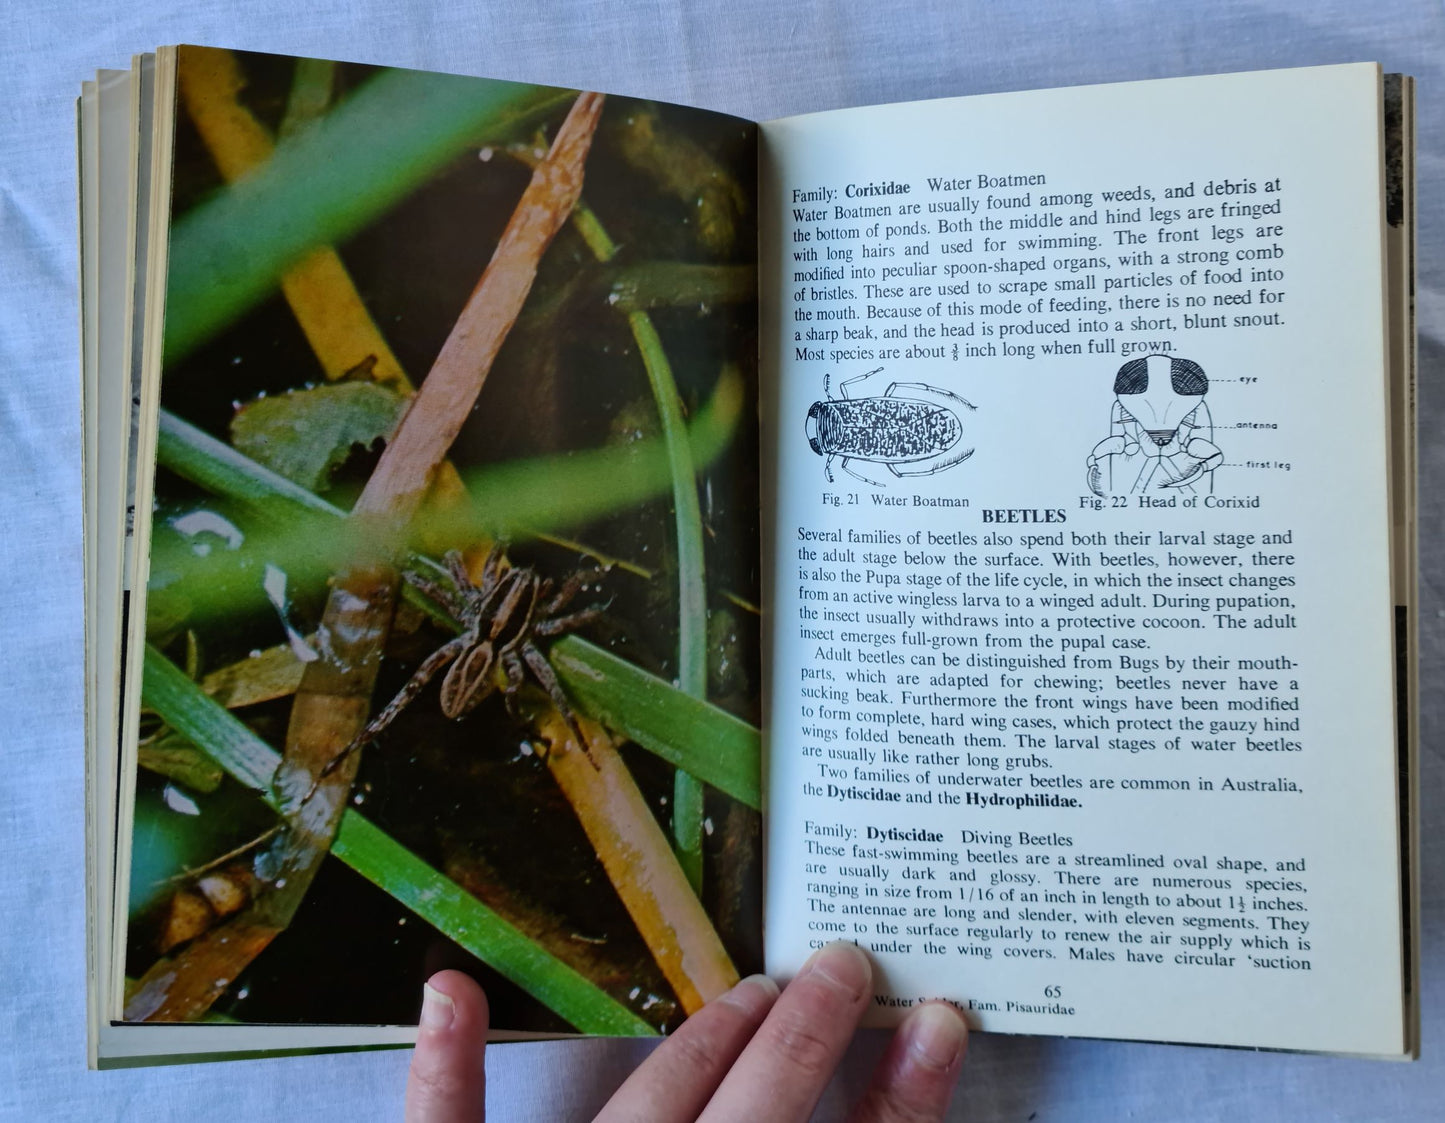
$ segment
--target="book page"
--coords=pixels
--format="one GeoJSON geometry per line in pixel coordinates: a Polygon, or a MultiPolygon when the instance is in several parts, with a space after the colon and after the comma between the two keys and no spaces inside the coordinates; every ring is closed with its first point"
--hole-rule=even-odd
{"type": "Polygon", "coordinates": [[[761,965],[756,366],[756,125],[721,114],[550,87],[184,46],[158,57],[141,430],[117,868],[113,1013],[100,1060],[402,1043],[414,1032],[420,983],[443,964],[470,971],[488,988],[493,1035],[660,1034],[761,965]]]}
{"type": "Polygon", "coordinates": [[[820,114],[764,126],[764,355],[771,546],[767,948],[769,971],[789,975],[823,942],[850,938],[869,950],[879,970],[873,1020],[886,1025],[926,997],[953,1000],[982,1029],[1374,1053],[1403,1051],[1383,309],[1379,77],[1370,65],[973,98],[820,114]]]}
{"type": "MultiPolygon", "coordinates": [[[[84,404],[84,417],[94,440],[86,463],[87,641],[87,807],[90,852],[87,877],[92,925],[90,970],[96,975],[108,950],[115,820],[114,798],[118,750],[124,549],[126,542],[127,417],[130,413],[131,279],[131,217],[134,211],[134,104],[131,71],[101,70],[96,75],[89,136],[84,147],[82,199],[94,204],[94,239],[83,245],[82,275],[94,282],[85,295],[92,303],[83,312],[88,335],[84,348],[93,360],[92,395],[84,404]]],[[[91,985],[92,1017],[99,1019],[99,988],[91,985]]]]}

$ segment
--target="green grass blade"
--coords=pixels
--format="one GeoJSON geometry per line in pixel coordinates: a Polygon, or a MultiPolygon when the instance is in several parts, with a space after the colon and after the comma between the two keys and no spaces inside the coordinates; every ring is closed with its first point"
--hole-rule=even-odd
{"type": "Polygon", "coordinates": [[[651,1036],[656,1029],[502,919],[450,879],[435,870],[358,813],[348,810],[343,816],[332,853],[433,926],[584,1033],[619,1036],[651,1036]]]}
{"type": "Polygon", "coordinates": [[[172,227],[163,361],[170,365],[237,318],[273,289],[281,275],[313,246],[342,242],[394,204],[467,146],[506,139],[525,120],[573,97],[572,91],[415,71],[388,70],[371,79],[323,119],[280,145],[266,165],[187,214],[172,227]]]}
{"type": "Polygon", "coordinates": [[[761,767],[760,734],[755,727],[703,700],[685,694],[671,684],[578,637],[570,635],[554,643],[550,653],[552,663],[567,690],[584,711],[670,763],[754,809],[761,809],[761,767]]]}
{"type": "Polygon", "coordinates": [[[672,822],[675,848],[678,859],[695,893],[701,894],[703,878],[704,787],[702,781],[694,774],[680,768],[674,775],[673,811],[672,822]]]}
{"type": "Polygon", "coordinates": [[[318,513],[341,517],[345,512],[173,414],[162,408],[158,418],[157,462],[208,491],[253,505],[290,504],[318,513]]]}
{"type": "Polygon", "coordinates": [[[756,299],[756,270],[748,266],[726,266],[661,261],[640,263],[618,270],[607,278],[608,299],[618,310],[629,313],[648,309],[748,302],[756,299]]]}
{"type": "MultiPolygon", "coordinates": [[[[644,311],[633,311],[626,315],[646,368],[658,410],[667,451],[672,485],[678,557],[678,683],[684,693],[700,699],[706,698],[707,676],[706,640],[707,618],[703,535],[695,466],[683,419],[681,402],[670,365],[650,316],[644,311]]],[[[703,837],[704,795],[702,783],[689,773],[680,769],[675,775],[672,822],[674,846],[679,862],[695,892],[701,893],[703,878],[703,837]]]]}
{"type": "Polygon", "coordinates": [[[275,804],[271,791],[271,780],[281,760],[280,756],[245,725],[207,695],[173,663],[153,647],[147,644],[142,671],[142,696],[144,704],[158,713],[169,726],[181,733],[242,785],[256,792],[274,808],[275,804]]]}
{"type": "MultiPolygon", "coordinates": [[[[463,474],[465,482],[487,529],[500,536],[525,537],[528,532],[564,530],[632,507],[666,490],[672,478],[672,452],[662,441],[653,440],[622,448],[610,447],[500,465],[463,474]]],[[[734,372],[724,372],[711,397],[682,436],[699,466],[710,464],[728,445],[742,412],[742,382],[734,372]]],[[[705,620],[702,629],[705,644],[705,620]]]]}
{"type": "MultiPolygon", "coordinates": [[[[374,556],[387,544],[356,534],[339,509],[163,410],[157,463],[222,497],[242,502],[263,517],[266,525],[249,528],[244,549],[197,556],[186,541],[158,536],[151,556],[151,593],[184,599],[185,612],[200,615],[232,612],[265,599],[257,562],[269,562],[287,573],[294,587],[318,583],[363,554],[374,556]]],[[[466,473],[465,480],[481,520],[462,512],[412,528],[428,541],[465,546],[484,536],[522,539],[538,533],[570,529],[651,499],[668,488],[671,476],[667,450],[660,438],[629,446],[600,448],[501,464],[466,473]]],[[[737,375],[723,375],[707,405],[696,416],[686,435],[697,463],[705,465],[724,451],[742,414],[742,387],[737,375]]]]}
{"type": "Polygon", "coordinates": [[[694,462],[676,383],[656,329],[646,312],[629,312],[628,319],[646,367],[661,420],[673,493],[678,554],[679,586],[679,682],[683,691],[698,698],[705,697],[707,684],[705,567],[702,524],[694,462]]]}
{"type": "Polygon", "coordinates": [[[331,60],[308,58],[297,58],[285,112],[277,131],[280,138],[289,138],[324,117],[331,104],[337,63],[331,60]]]}
{"type": "MultiPolygon", "coordinates": [[[[689,448],[682,419],[681,404],[669,362],[649,314],[633,305],[625,313],[642,356],[661,419],[672,484],[678,551],[679,587],[678,684],[687,695],[705,699],[707,682],[706,647],[706,609],[701,516],[697,495],[696,468],[702,464],[695,447],[689,448]]],[[[693,775],[680,770],[675,777],[673,804],[673,838],[678,860],[695,892],[702,889],[703,788],[693,775]]],[[[573,211],[573,224],[599,262],[608,263],[618,250],[593,210],[581,201],[573,211]]]]}
{"type": "MultiPolygon", "coordinates": [[[[486,512],[484,529],[519,537],[581,524],[649,500],[671,485],[671,464],[666,446],[658,439],[633,445],[592,449],[515,461],[474,470],[463,475],[475,507],[486,512]]],[[[161,409],[157,463],[215,494],[257,507],[282,523],[308,511],[342,518],[345,512],[168,412],[161,409]]],[[[685,434],[696,463],[705,466],[721,454],[730,441],[742,411],[742,383],[735,373],[725,373],[685,434]]],[[[466,532],[479,529],[460,521],[452,528],[464,544],[466,532]]],[[[429,526],[432,535],[446,528],[429,526]]]]}
{"type": "MultiPolygon", "coordinates": [[[[345,810],[331,853],[584,1033],[607,1035],[655,1035],[651,1025],[532,941],[444,875],[435,870],[353,809],[345,810]]],[[[235,778],[275,807],[270,780],[282,758],[268,745],[206,694],[158,651],[147,646],[143,668],[143,701],[235,778]]]]}

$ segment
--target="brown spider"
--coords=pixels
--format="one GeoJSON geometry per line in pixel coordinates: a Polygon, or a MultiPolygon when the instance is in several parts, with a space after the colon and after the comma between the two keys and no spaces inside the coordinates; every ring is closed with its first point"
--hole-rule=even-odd
{"type": "Polygon", "coordinates": [[[501,688],[509,704],[530,673],[544,689],[596,769],[588,745],[552,668],[533,640],[563,635],[600,618],[603,606],[593,606],[562,615],[558,615],[598,571],[586,570],[573,573],[554,593],[552,581],[525,567],[501,571],[502,546],[494,545],[485,562],[480,584],[473,584],[460,552],[450,551],[444,558],[454,589],[408,570],[403,576],[418,590],[445,609],[464,630],[425,659],[409,681],[363,731],[322,768],[306,798],[350,755],[378,737],[439,671],[451,664],[441,684],[440,701],[443,715],[455,719],[463,718],[498,687],[494,671],[499,665],[505,676],[501,688]]]}

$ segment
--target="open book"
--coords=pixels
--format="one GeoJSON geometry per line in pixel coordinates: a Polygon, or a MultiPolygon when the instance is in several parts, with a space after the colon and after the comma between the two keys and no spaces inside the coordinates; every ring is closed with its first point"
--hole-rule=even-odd
{"type": "Polygon", "coordinates": [[[757,124],[695,109],[509,83],[183,46],[87,82],[79,107],[85,439],[91,1060],[102,1065],[406,1043],[423,979],[445,965],[471,970],[489,989],[495,1037],[660,1033],[755,969],[786,978],[828,940],[855,940],[878,966],[872,1024],[889,1025],[923,998],[950,999],[981,1029],[1408,1057],[1416,1050],[1412,84],[1358,65],[874,106],[757,124]]]}

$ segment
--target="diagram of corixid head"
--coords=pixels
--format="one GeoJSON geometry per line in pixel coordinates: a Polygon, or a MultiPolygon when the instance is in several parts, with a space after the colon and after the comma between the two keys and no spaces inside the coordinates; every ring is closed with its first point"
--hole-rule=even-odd
{"type": "Polygon", "coordinates": [[[1223,453],[1214,443],[1213,421],[1206,399],[1209,380],[1199,362],[1163,354],[1152,354],[1124,363],[1115,376],[1109,435],[1096,444],[1086,461],[1088,487],[1098,496],[1163,489],[1213,491],[1213,474],[1223,460],[1223,453]]]}

